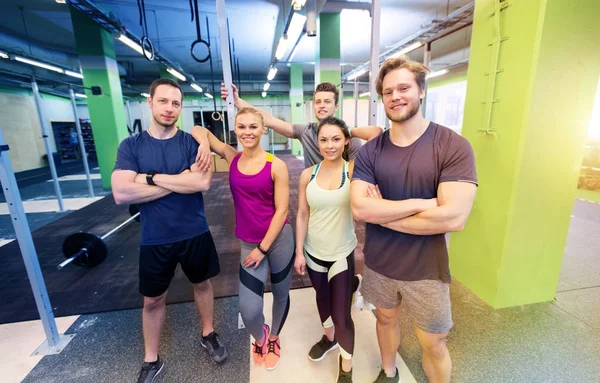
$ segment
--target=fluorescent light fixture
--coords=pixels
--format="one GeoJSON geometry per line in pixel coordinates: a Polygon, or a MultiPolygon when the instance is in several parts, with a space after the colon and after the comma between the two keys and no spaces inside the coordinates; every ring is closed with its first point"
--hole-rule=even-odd
{"type": "Polygon", "coordinates": [[[213,99],[213,97],[210,93],[206,92],[205,94],[204,92],[204,96],[210,99],[213,99]]]}
{"type": "Polygon", "coordinates": [[[167,72],[168,72],[177,78],[182,81],[186,81],[186,77],[182,74],[176,70],[171,68],[167,68],[167,72]]]}
{"type": "Polygon", "coordinates": [[[274,78],[278,70],[276,67],[271,67],[268,73],[267,78],[270,82],[274,78]]]}
{"type": "Polygon", "coordinates": [[[33,60],[17,56],[15,56],[14,59],[21,62],[36,66],[50,70],[60,73],[64,73],[63,69],[62,69],[58,67],[43,63],[33,60]]]}
{"type": "Polygon", "coordinates": [[[265,98],[267,94],[266,90],[265,92],[264,90],[261,94],[262,97],[265,98]]]}
{"type": "Polygon", "coordinates": [[[137,52],[142,55],[144,55],[142,48],[139,43],[136,42],[132,40],[122,33],[120,36],[119,34],[118,40],[119,40],[137,52]]]}
{"type": "Polygon", "coordinates": [[[349,76],[348,79],[349,81],[353,80],[362,75],[366,73],[367,73],[367,69],[363,69],[349,76]]]}
{"type": "Polygon", "coordinates": [[[278,60],[282,59],[284,55],[287,50],[288,41],[286,37],[282,36],[279,41],[275,56],[277,60],[278,60]]]}
{"type": "Polygon", "coordinates": [[[294,12],[290,21],[290,23],[286,32],[287,36],[288,36],[294,39],[302,33],[305,24],[307,19],[307,17],[299,13],[294,12]]]}
{"type": "Polygon", "coordinates": [[[87,98],[88,97],[84,94],[78,93],[73,94],[75,95],[75,97],[83,98],[87,98]]]}
{"type": "Polygon", "coordinates": [[[269,89],[270,85],[270,84],[268,81],[263,87],[263,91],[267,91],[269,89]]]}
{"type": "Polygon", "coordinates": [[[150,98],[150,94],[146,93],[141,93],[141,96],[148,98],[150,98]]]}
{"type": "Polygon", "coordinates": [[[56,0],[56,3],[63,4],[67,3],[66,2],[66,0],[56,0]]]}
{"type": "Polygon", "coordinates": [[[423,44],[422,42],[418,41],[404,48],[390,56],[390,58],[396,57],[407,54],[407,53],[411,52],[416,49],[422,46],[423,44]]]}
{"type": "Polygon", "coordinates": [[[359,94],[359,97],[366,97],[370,96],[370,92],[366,92],[359,94]]]}
{"type": "Polygon", "coordinates": [[[194,83],[192,83],[191,86],[192,88],[201,93],[202,91],[203,93],[203,89],[198,85],[194,83]]]}
{"type": "Polygon", "coordinates": [[[0,51],[0,57],[5,59],[9,59],[9,55],[7,53],[0,51]]]}
{"type": "Polygon", "coordinates": [[[429,73],[430,74],[426,75],[426,79],[428,79],[444,75],[447,73],[448,73],[448,69],[443,69],[441,70],[429,73]]]}
{"type": "Polygon", "coordinates": [[[305,5],[306,1],[307,0],[292,0],[291,3],[292,6],[294,10],[298,11],[299,10],[305,5]]]}
{"type": "Polygon", "coordinates": [[[70,76],[78,78],[83,79],[83,75],[82,74],[78,72],[74,72],[69,70],[65,70],[65,74],[70,76]]]}

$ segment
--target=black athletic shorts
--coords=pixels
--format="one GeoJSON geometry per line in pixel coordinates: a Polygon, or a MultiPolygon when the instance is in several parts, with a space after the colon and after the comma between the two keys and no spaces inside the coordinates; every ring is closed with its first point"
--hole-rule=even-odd
{"type": "Polygon", "coordinates": [[[178,263],[191,283],[199,283],[214,277],[219,274],[220,270],[218,255],[210,231],[208,231],[195,237],[185,240],[168,244],[141,246],[139,260],[139,277],[140,281],[139,290],[144,297],[156,297],[162,294],[167,290],[172,279],[178,263]]]}

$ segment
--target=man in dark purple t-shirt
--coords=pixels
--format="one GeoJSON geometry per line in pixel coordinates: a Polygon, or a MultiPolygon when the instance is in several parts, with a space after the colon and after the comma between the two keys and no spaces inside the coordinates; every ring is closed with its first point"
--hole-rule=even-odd
{"type": "Polygon", "coordinates": [[[377,307],[377,331],[382,360],[382,369],[375,382],[399,382],[395,359],[400,339],[398,322],[400,303],[404,300],[407,312],[414,321],[417,336],[423,348],[423,367],[430,382],[450,382],[451,360],[446,345],[446,338],[452,325],[449,288],[450,279],[448,253],[443,234],[462,230],[469,215],[475,196],[477,181],[473,151],[467,140],[447,128],[426,120],[420,112],[420,105],[425,94],[425,77],[428,71],[422,64],[400,57],[383,62],[376,84],[378,94],[382,97],[387,116],[392,122],[391,129],[362,147],[356,159],[351,187],[351,203],[355,220],[367,221],[363,296],[377,307]]]}

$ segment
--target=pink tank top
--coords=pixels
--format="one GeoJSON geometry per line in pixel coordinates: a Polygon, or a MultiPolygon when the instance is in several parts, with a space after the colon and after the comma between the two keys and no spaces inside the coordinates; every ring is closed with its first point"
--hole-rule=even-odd
{"type": "Polygon", "coordinates": [[[232,160],[230,167],[229,176],[230,187],[234,202],[236,214],[236,221],[235,236],[246,242],[257,243],[262,241],[268,230],[270,224],[275,212],[274,195],[274,183],[271,174],[273,155],[267,153],[267,162],[261,171],[253,175],[248,175],[241,173],[238,169],[238,163],[241,153],[232,160]]]}

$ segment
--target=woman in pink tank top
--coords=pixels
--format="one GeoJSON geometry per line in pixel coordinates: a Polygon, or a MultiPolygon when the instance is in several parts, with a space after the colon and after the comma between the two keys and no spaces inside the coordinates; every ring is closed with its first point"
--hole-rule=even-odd
{"type": "Polygon", "coordinates": [[[206,134],[212,151],[224,157],[229,164],[229,180],[236,213],[236,223],[235,234],[241,242],[239,298],[239,309],[245,326],[254,338],[253,349],[253,358],[256,365],[265,364],[266,369],[273,370],[279,362],[281,349],[279,335],[289,310],[289,292],[294,261],[294,245],[293,232],[287,218],[289,198],[289,179],[287,167],[284,162],[261,148],[260,139],[266,130],[261,113],[254,108],[244,108],[239,110],[236,116],[234,130],[243,151],[239,152],[232,147],[219,141],[211,132],[203,128],[194,128],[192,135],[196,137],[201,134],[206,134]],[[263,294],[269,273],[273,295],[273,311],[271,328],[265,323],[263,312],[263,294]]]}

